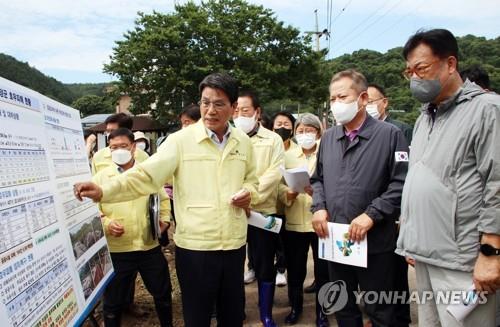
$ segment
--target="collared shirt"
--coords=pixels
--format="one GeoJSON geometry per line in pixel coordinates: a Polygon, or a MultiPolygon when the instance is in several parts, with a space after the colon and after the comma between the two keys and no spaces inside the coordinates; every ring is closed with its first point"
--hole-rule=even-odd
{"type": "Polygon", "coordinates": [[[368,247],[368,253],[372,254],[389,252],[394,250],[396,233],[395,220],[399,217],[401,196],[408,166],[408,145],[401,130],[392,125],[376,121],[372,116],[367,116],[355,139],[345,147],[346,137],[342,126],[335,126],[326,131],[322,137],[317,157],[317,163],[315,171],[311,179],[313,190],[313,197],[312,212],[325,208],[329,213],[332,222],[347,224],[360,215],[366,213],[375,223],[372,229],[367,233],[368,247]]]}
{"type": "Polygon", "coordinates": [[[348,138],[351,143],[356,137],[359,133],[359,132],[363,125],[364,121],[362,122],[361,122],[359,126],[356,128],[350,131],[347,131],[344,126],[344,132],[345,134],[348,138]]]}
{"type": "Polygon", "coordinates": [[[259,130],[260,126],[260,123],[256,123],[256,125],[253,129],[253,130],[246,134],[250,137],[250,138],[257,134],[259,130]]]}
{"type": "Polygon", "coordinates": [[[229,137],[230,136],[232,127],[228,124],[227,123],[227,128],[222,141],[220,141],[217,135],[211,130],[207,128],[205,128],[209,137],[214,144],[218,147],[218,149],[222,151],[226,145],[229,137]]]}
{"type": "Polygon", "coordinates": [[[156,192],[169,180],[173,182],[176,219],[176,228],[174,236],[175,245],[188,250],[205,251],[232,250],[240,248],[246,244],[247,222],[245,211],[232,205],[230,201],[232,196],[242,189],[249,191],[252,199],[252,204],[259,199],[257,191],[258,180],[255,174],[255,159],[252,145],[247,135],[239,129],[232,129],[224,149],[220,152],[213,144],[202,121],[198,122],[170,135],[160,147],[155,155],[131,169],[102,185],[103,196],[100,202],[107,203],[133,199],[156,192]]]}
{"type": "MultiPolygon", "coordinates": [[[[153,239],[151,229],[148,210],[149,202],[149,194],[124,201],[113,203],[99,203],[99,209],[103,215],[102,222],[110,251],[115,253],[120,252],[145,251],[149,250],[159,245],[158,240],[153,239]],[[108,226],[113,220],[117,220],[120,224],[124,226],[124,232],[119,238],[108,233],[108,226]]],[[[93,182],[99,185],[103,185],[119,176],[123,176],[121,167],[115,165],[103,169],[93,177],[93,182]]],[[[164,189],[160,187],[157,191],[160,196],[160,219],[164,222],[169,222],[171,215],[170,201],[164,189]]]]}
{"type": "MultiPolygon", "coordinates": [[[[117,165],[116,166],[117,171],[121,174],[125,172],[127,170],[124,170],[121,166],[117,165]]],[[[134,167],[136,162],[135,161],[134,159],[134,164],[129,169],[134,167]]]]}
{"type": "MultiPolygon", "coordinates": [[[[105,147],[95,153],[92,159],[92,164],[91,171],[93,176],[98,172],[108,167],[115,167],[115,163],[112,160],[111,152],[109,147],[105,147]]],[[[134,155],[134,159],[139,163],[144,161],[150,156],[146,152],[140,149],[136,148],[134,155]]]]}

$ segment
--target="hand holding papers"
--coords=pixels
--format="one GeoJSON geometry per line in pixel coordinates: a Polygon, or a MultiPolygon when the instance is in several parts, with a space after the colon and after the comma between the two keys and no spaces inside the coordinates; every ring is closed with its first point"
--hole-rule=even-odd
{"type": "Polygon", "coordinates": [[[351,241],[348,236],[349,224],[341,224],[328,222],[328,237],[323,239],[320,238],[318,244],[319,248],[319,258],[330,261],[350,265],[362,267],[367,267],[367,238],[358,243],[351,241]]]}
{"type": "Polygon", "coordinates": [[[274,233],[279,233],[280,230],[282,225],[282,219],[276,217],[270,216],[265,216],[260,213],[253,211],[250,212],[250,216],[248,219],[248,224],[274,233]]]}
{"type": "Polygon", "coordinates": [[[282,168],[281,170],[284,177],[286,183],[294,192],[301,193],[305,193],[304,188],[310,185],[310,178],[309,173],[307,167],[300,167],[298,168],[288,169],[286,170],[282,168]]]}
{"type": "Polygon", "coordinates": [[[467,316],[480,304],[486,302],[486,297],[482,294],[478,294],[475,289],[473,284],[462,297],[459,303],[449,305],[446,310],[451,315],[459,322],[462,323],[467,316]]]}

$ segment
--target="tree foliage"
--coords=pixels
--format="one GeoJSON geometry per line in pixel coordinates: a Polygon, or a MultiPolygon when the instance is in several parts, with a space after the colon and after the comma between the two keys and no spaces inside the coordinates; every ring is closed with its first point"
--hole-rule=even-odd
{"type": "Polygon", "coordinates": [[[86,95],[92,95],[103,97],[105,102],[115,101],[114,97],[109,90],[110,83],[84,83],[64,84],[53,78],[45,75],[27,63],[19,61],[13,57],[0,53],[0,76],[19,84],[34,90],[42,94],[65,104],[69,105],[78,99],[86,95]]]}
{"type": "MultiPolygon", "coordinates": [[[[353,68],[363,73],[366,77],[369,83],[375,83],[382,86],[385,90],[389,99],[393,117],[412,125],[419,114],[420,105],[411,95],[408,81],[404,79],[401,73],[405,67],[405,61],[402,55],[402,47],[397,47],[382,53],[370,50],[361,50],[341,56],[325,63],[325,69],[330,77],[335,73],[348,68],[353,68]]],[[[469,35],[457,38],[459,49],[459,70],[475,65],[480,65],[490,74],[492,90],[500,90],[500,37],[491,40],[481,37],[469,35]]],[[[329,83],[326,79],[323,83],[329,83]]]]}
{"type": "Polygon", "coordinates": [[[104,97],[99,96],[95,95],[86,95],[79,98],[72,103],[71,106],[76,109],[79,110],[83,118],[84,117],[93,114],[109,113],[113,113],[113,106],[111,101],[109,101],[104,97]]]}
{"type": "Polygon", "coordinates": [[[74,99],[72,92],[65,87],[62,83],[51,77],[45,75],[33,67],[30,67],[28,63],[21,62],[8,55],[0,53],[0,76],[19,84],[39,92],[44,95],[66,104],[71,103],[74,99]]]}
{"type": "Polygon", "coordinates": [[[175,117],[181,105],[199,101],[198,84],[207,75],[213,72],[225,71],[239,79],[242,87],[250,87],[258,91],[263,102],[281,98],[308,100],[319,98],[318,86],[320,61],[324,54],[313,52],[309,45],[309,38],[300,36],[299,30],[278,21],[272,11],[261,6],[252,5],[242,0],[209,0],[198,5],[191,2],[176,6],[174,13],[164,14],[156,12],[148,15],[139,13],[134,30],[126,32],[124,41],[117,41],[109,64],[105,66],[105,71],[116,75],[124,85],[124,90],[133,98],[135,112],[148,112],[151,103],[157,104],[153,114],[164,120],[175,117]]]}

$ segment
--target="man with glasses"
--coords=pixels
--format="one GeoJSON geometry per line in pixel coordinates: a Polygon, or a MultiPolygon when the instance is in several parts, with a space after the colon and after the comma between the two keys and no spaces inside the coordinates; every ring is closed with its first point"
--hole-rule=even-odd
{"type": "Polygon", "coordinates": [[[185,327],[210,327],[211,315],[216,302],[218,326],[242,326],[244,318],[244,285],[243,281],[247,227],[247,217],[245,211],[253,200],[258,199],[257,188],[258,181],[255,174],[255,160],[251,141],[243,131],[232,127],[227,123],[237,105],[238,93],[237,81],[226,74],[215,73],[206,77],[199,85],[201,95],[200,108],[202,120],[170,135],[151,158],[100,187],[91,183],[80,183],[75,185],[76,198],[87,197],[103,203],[122,201],[155,192],[169,180],[173,180],[176,227],[174,238],[176,245],[176,269],[181,289],[185,327]]]}
{"type": "Polygon", "coordinates": [[[495,326],[495,306],[494,293],[500,286],[500,150],[500,96],[487,92],[468,80],[463,82],[458,71],[458,47],[456,39],[450,31],[441,28],[427,31],[419,31],[408,40],[403,50],[407,68],[403,74],[410,80],[409,87],[414,97],[422,103],[421,114],[415,125],[410,160],[410,166],[402,197],[401,224],[400,234],[397,244],[397,252],[416,266],[417,291],[466,291],[473,285],[476,291],[488,291],[487,302],[479,305],[460,323],[447,312],[448,303],[430,300],[418,305],[419,325],[427,326],[495,326]]]}
{"type": "Polygon", "coordinates": [[[384,89],[379,85],[373,83],[368,85],[367,94],[368,92],[368,103],[366,107],[366,111],[374,118],[391,124],[397,127],[402,131],[404,135],[407,140],[408,144],[411,144],[412,136],[413,131],[411,126],[397,120],[391,118],[387,111],[389,104],[388,98],[386,96],[384,89]]]}

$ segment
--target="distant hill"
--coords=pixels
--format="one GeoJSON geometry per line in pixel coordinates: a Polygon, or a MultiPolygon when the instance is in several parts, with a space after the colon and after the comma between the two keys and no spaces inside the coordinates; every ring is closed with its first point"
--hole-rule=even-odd
{"type": "Polygon", "coordinates": [[[0,76],[19,84],[34,90],[42,94],[65,104],[70,105],[77,99],[87,95],[91,95],[104,96],[104,90],[107,84],[101,83],[64,84],[52,77],[47,76],[27,63],[19,61],[13,57],[5,54],[0,53],[0,76]]]}
{"type": "Polygon", "coordinates": [[[104,89],[110,84],[106,83],[73,83],[71,84],[64,84],[64,85],[67,89],[71,91],[74,96],[74,99],[76,99],[86,95],[90,95],[103,96],[105,95],[104,89]]]}

